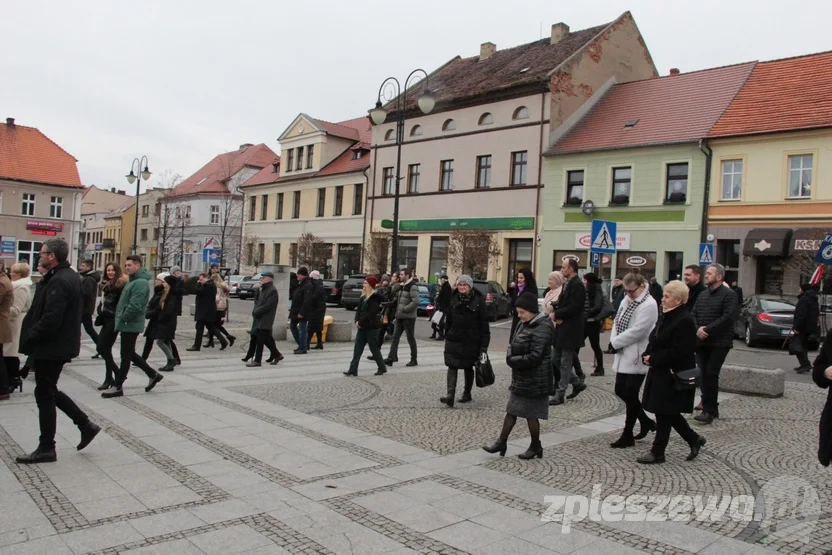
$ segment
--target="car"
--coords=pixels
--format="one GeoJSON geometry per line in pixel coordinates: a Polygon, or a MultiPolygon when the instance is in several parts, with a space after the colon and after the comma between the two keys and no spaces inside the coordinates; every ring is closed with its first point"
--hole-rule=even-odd
{"type": "Polygon", "coordinates": [[[420,302],[417,308],[417,315],[423,315],[427,314],[428,306],[432,305],[433,298],[430,289],[427,284],[423,283],[419,283],[417,286],[419,293],[420,302]]]}
{"type": "Polygon", "coordinates": [[[350,276],[345,280],[341,290],[341,304],[347,311],[355,310],[359,304],[364,282],[367,276],[366,274],[355,274],[350,276]]]}
{"type": "Polygon", "coordinates": [[[493,322],[502,317],[506,318],[510,316],[509,296],[498,282],[491,280],[474,280],[474,288],[484,295],[486,299],[486,303],[489,320],[493,322]]]}
{"type": "Polygon", "coordinates": [[[233,275],[228,278],[227,282],[229,286],[229,297],[237,297],[237,290],[240,282],[243,282],[244,276],[237,275],[233,275]]]}
{"type": "Polygon", "coordinates": [[[329,304],[340,305],[342,296],[342,288],[346,280],[323,280],[322,283],[327,292],[326,302],[329,304]]]}
{"type": "Polygon", "coordinates": [[[241,299],[253,299],[260,286],[260,273],[253,276],[247,277],[240,281],[237,287],[237,296],[241,299]]]}
{"type": "Polygon", "coordinates": [[[734,332],[736,336],[744,339],[746,344],[751,347],[763,342],[778,342],[782,345],[792,329],[794,313],[797,301],[795,297],[786,297],[775,295],[751,295],[745,299],[740,309],[740,313],[735,323],[734,332]]]}

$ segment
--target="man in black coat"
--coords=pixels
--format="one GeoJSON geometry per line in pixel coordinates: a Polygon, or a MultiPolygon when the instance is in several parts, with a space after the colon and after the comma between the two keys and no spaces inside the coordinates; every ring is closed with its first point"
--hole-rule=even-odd
{"type": "Polygon", "coordinates": [[[300,267],[297,272],[298,284],[292,295],[292,302],[290,310],[290,330],[294,339],[299,347],[292,352],[297,355],[302,354],[307,354],[308,350],[308,325],[309,319],[313,317],[314,308],[314,293],[315,293],[313,281],[309,279],[309,270],[305,267],[300,267]]]}
{"type": "Polygon", "coordinates": [[[795,370],[800,374],[813,370],[808,355],[810,342],[817,339],[820,310],[817,293],[814,286],[805,282],[801,286],[801,293],[798,297],[798,302],[794,312],[792,336],[789,342],[789,351],[797,357],[799,365],[795,370]]]}
{"type": "Polygon", "coordinates": [[[702,374],[702,402],[703,412],[694,419],[700,423],[709,424],[718,416],[718,398],[719,376],[723,363],[733,345],[734,335],[734,324],[738,314],[738,299],[736,293],[724,284],[725,268],[719,264],[713,264],[708,267],[705,278],[707,290],[701,293],[691,315],[696,323],[698,342],[697,354],[702,374]]]}
{"type": "Polygon", "coordinates": [[[34,393],[39,412],[40,436],[38,448],[34,452],[16,457],[17,464],[56,462],[55,439],[57,422],[56,407],[70,417],[81,433],[81,440],[76,449],[81,450],[87,446],[101,429],[65,394],[57,389],[57,383],[65,363],[78,356],[80,352],[81,321],[83,312],[81,282],[67,261],[69,249],[65,239],[53,238],[43,244],[40,254],[40,264],[46,271],[37,289],[30,309],[23,321],[19,352],[31,355],[35,372],[36,387],[34,393]]]}
{"type": "Polygon", "coordinates": [[[738,305],[741,307],[744,301],[744,297],[742,288],[739,286],[737,281],[733,281],[731,285],[731,289],[734,290],[738,297],[738,305]]]}
{"type": "MultiPolygon", "coordinates": [[[[93,270],[94,262],[90,259],[85,259],[80,263],[79,272],[82,282],[83,311],[82,318],[82,324],[86,333],[93,341],[97,346],[98,340],[98,334],[93,325],[93,315],[95,311],[95,305],[98,294],[98,290],[101,277],[101,273],[93,270]]],[[[92,358],[99,358],[98,353],[92,358]]]]}
{"type": "Polygon", "coordinates": [[[277,310],[279,295],[273,284],[274,275],[270,272],[263,272],[260,276],[261,287],[258,292],[252,312],[254,323],[253,328],[257,329],[255,357],[253,361],[246,363],[247,368],[261,366],[263,347],[266,346],[270,352],[269,363],[275,365],[284,358],[276,346],[273,334],[273,326],[277,310]]]}
{"type": "Polygon", "coordinates": [[[820,352],[814,361],[812,378],[818,387],[828,390],[826,402],[822,413],[819,428],[819,438],[818,459],[821,465],[829,467],[832,460],[832,386],[832,350],[832,329],[827,335],[820,352]]]}
{"type": "Polygon", "coordinates": [[[706,287],[702,282],[702,271],[700,266],[696,265],[689,265],[684,269],[683,279],[688,288],[689,293],[686,305],[689,312],[692,312],[700,293],[706,289],[706,287]]]}
{"type": "Polygon", "coordinates": [[[584,323],[583,316],[586,293],[585,287],[581,279],[578,275],[578,265],[577,260],[568,257],[563,263],[562,271],[565,281],[560,296],[554,304],[554,310],[553,317],[556,323],[554,353],[555,361],[559,361],[560,377],[556,392],[551,398],[549,404],[553,406],[563,404],[568,386],[572,383],[573,391],[569,398],[574,397],[587,388],[575,374],[573,369],[576,353],[583,343],[584,337],[584,323]]]}
{"type": "Polygon", "coordinates": [[[439,335],[435,338],[439,340],[444,340],[445,334],[447,314],[451,307],[451,299],[453,290],[449,283],[447,275],[442,275],[439,279],[439,291],[437,297],[436,309],[438,309],[442,314],[440,321],[434,333],[439,335]]]}
{"type": "Polygon", "coordinates": [[[220,350],[224,350],[228,345],[228,343],[215,327],[214,322],[216,318],[216,299],[217,287],[211,279],[209,275],[201,272],[195,290],[196,299],[195,306],[196,335],[194,344],[191,348],[185,349],[188,351],[200,351],[202,344],[202,339],[206,327],[208,331],[208,337],[216,336],[219,340],[221,344],[220,350]]]}
{"type": "Polygon", "coordinates": [[[312,313],[309,318],[308,322],[307,337],[307,351],[311,348],[312,335],[316,335],[317,343],[314,349],[323,350],[323,321],[326,315],[326,310],[327,306],[326,302],[328,293],[323,284],[322,278],[319,271],[315,270],[310,273],[309,280],[312,284],[313,306],[312,313]]]}

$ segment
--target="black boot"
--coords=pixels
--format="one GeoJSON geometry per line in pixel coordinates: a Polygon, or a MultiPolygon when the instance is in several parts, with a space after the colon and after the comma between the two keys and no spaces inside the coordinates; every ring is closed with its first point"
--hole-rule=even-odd
{"type": "Polygon", "coordinates": [[[640,432],[636,435],[634,437],[635,440],[641,440],[645,438],[648,434],[656,429],[656,425],[654,421],[650,419],[645,420],[647,421],[641,423],[640,432]]]}
{"type": "Polygon", "coordinates": [[[29,454],[16,457],[16,462],[19,464],[33,464],[54,462],[58,461],[54,447],[50,450],[41,450],[38,448],[37,450],[29,454]]]}
{"type": "Polygon", "coordinates": [[[686,459],[687,461],[691,461],[695,459],[698,455],[700,450],[706,443],[706,439],[700,435],[696,437],[696,439],[689,444],[690,448],[690,452],[686,459]]]}
{"type": "Polygon", "coordinates": [[[610,443],[610,448],[624,448],[631,447],[635,445],[635,440],[632,431],[628,431],[624,430],[619,439],[614,442],[610,443]]]}
{"type": "Polygon", "coordinates": [[[504,442],[498,441],[493,444],[489,446],[483,446],[482,449],[487,452],[493,454],[499,452],[500,456],[505,456],[507,449],[507,442],[503,441],[504,442]]]}
{"type": "Polygon", "coordinates": [[[542,444],[538,441],[532,441],[529,447],[525,452],[518,455],[518,458],[525,460],[536,458],[542,458],[543,452],[542,444]]]}
{"type": "Polygon", "coordinates": [[[80,451],[90,444],[92,441],[101,430],[100,426],[89,420],[86,425],[79,427],[81,434],[81,441],[77,446],[77,450],[80,451]]]}
{"type": "Polygon", "coordinates": [[[474,369],[464,369],[464,391],[462,397],[457,401],[460,403],[467,403],[472,401],[471,393],[474,381],[474,369]]]}
{"type": "Polygon", "coordinates": [[[456,385],[457,387],[458,371],[455,369],[447,369],[447,395],[440,398],[440,402],[444,403],[450,408],[454,408],[456,385]]]}

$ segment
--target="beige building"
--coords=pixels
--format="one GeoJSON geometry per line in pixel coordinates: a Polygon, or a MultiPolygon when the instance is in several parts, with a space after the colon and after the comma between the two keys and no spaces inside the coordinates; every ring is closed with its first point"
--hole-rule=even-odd
{"type": "Polygon", "coordinates": [[[8,265],[17,261],[27,261],[36,270],[42,243],[51,237],[60,237],[66,240],[70,248],[70,264],[77,264],[81,206],[84,189],[77,170],[77,160],[36,128],[18,125],[13,118],[7,118],[5,124],[0,124],[0,193],[0,259],[8,265]]]}
{"type": "Polygon", "coordinates": [[[113,187],[107,190],[91,185],[85,189],[81,203],[81,211],[80,234],[78,244],[79,260],[88,259],[92,260],[96,269],[103,270],[103,231],[105,227],[104,218],[124,204],[126,192],[113,187]]]}
{"type": "Polygon", "coordinates": [[[132,254],[133,233],[135,218],[135,206],[136,198],[128,197],[121,206],[104,217],[105,226],[102,242],[102,256],[104,265],[110,262],[116,262],[124,268],[124,262],[128,256],[132,254]]]}
{"type": "Polygon", "coordinates": [[[367,116],[334,124],[300,113],[280,137],[281,157],[245,183],[242,188],[245,192],[245,212],[243,238],[243,273],[253,273],[258,263],[279,263],[295,267],[306,264],[319,271],[326,277],[341,277],[360,272],[365,210],[365,201],[370,163],[370,122],[367,116]],[[318,240],[313,248],[298,247],[298,239],[305,234],[311,234],[318,240]]]}
{"type": "MultiPolygon", "coordinates": [[[[478,229],[491,231],[502,254],[492,259],[486,277],[504,282],[521,267],[533,268],[537,239],[540,231],[542,154],[557,138],[553,132],[569,120],[584,116],[583,106],[592,95],[617,83],[654,77],[658,73],[630,12],[608,24],[573,32],[563,23],[554,24],[547,39],[503,50],[488,42],[481,45],[479,56],[467,58],[456,57],[429,75],[427,85],[437,101],[430,115],[423,115],[415,105],[425,83],[410,88],[401,157],[399,265],[416,269],[417,274],[433,282],[443,267],[448,266],[449,237],[455,229],[478,229]]],[[[366,231],[381,232],[392,228],[396,164],[396,115],[389,104],[387,122],[372,129],[373,166],[366,231]]],[[[459,269],[449,268],[451,274],[459,274],[459,269]]]]}
{"type": "Polygon", "coordinates": [[[163,201],[170,195],[172,189],[156,188],[150,188],[140,195],[138,205],[138,221],[137,254],[142,258],[144,266],[154,272],[161,266],[158,254],[160,228],[164,223],[165,216],[162,210],[163,201]]]}

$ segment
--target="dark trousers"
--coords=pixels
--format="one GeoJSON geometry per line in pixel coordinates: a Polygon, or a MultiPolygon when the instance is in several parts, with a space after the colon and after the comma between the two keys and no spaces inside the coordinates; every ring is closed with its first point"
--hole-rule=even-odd
{"type": "Polygon", "coordinates": [[[121,388],[126,380],[132,361],[132,364],[140,368],[150,378],[154,377],[157,373],[135,352],[135,346],[139,333],[121,332],[121,343],[120,347],[121,363],[116,380],[116,386],[121,388]]]}
{"type": "Polygon", "coordinates": [[[256,350],[258,342],[257,335],[258,334],[249,332],[250,338],[248,349],[245,358],[247,360],[252,359],[255,355],[256,350]]]}
{"type": "Polygon", "coordinates": [[[105,381],[109,383],[115,383],[115,377],[118,373],[118,367],[115,362],[112,353],[112,347],[114,346],[118,333],[115,329],[113,318],[105,318],[102,326],[97,345],[97,351],[101,356],[105,363],[105,381]]]}
{"type": "MultiPolygon", "coordinates": [[[[1,364],[5,365],[5,370],[8,382],[10,387],[20,380],[20,361],[19,357],[13,357],[3,356],[1,364]]],[[[2,354],[2,345],[0,345],[0,354],[2,354]]]]}
{"type": "Polygon", "coordinates": [[[84,313],[82,317],[82,324],[84,329],[88,336],[92,339],[95,344],[97,344],[99,336],[94,327],[93,322],[92,314],[88,314],[84,313]]]}
{"type": "Polygon", "coordinates": [[[409,345],[411,354],[411,361],[417,361],[417,347],[414,333],[415,327],[415,319],[397,319],[394,324],[394,333],[391,344],[388,358],[395,361],[398,360],[397,353],[400,340],[403,333],[406,333],[407,341],[409,345]]]}
{"type": "Polygon", "coordinates": [[[656,414],[656,430],[653,445],[651,450],[654,455],[663,456],[670,437],[671,428],[676,430],[679,435],[689,444],[698,438],[698,434],[692,430],[684,417],[680,413],[670,415],[662,414],[656,414]]]}
{"type": "Polygon", "coordinates": [[[3,355],[3,344],[0,344],[0,395],[4,394],[8,394],[9,390],[9,377],[3,355]]]}
{"type": "Polygon", "coordinates": [[[281,355],[278,349],[270,329],[257,329],[257,335],[255,357],[255,362],[261,362],[264,346],[270,351],[270,359],[274,359],[281,355]]]}
{"type": "Polygon", "coordinates": [[[226,314],[226,310],[217,310],[215,319],[213,324],[214,326],[214,331],[209,331],[208,340],[208,344],[213,344],[214,337],[221,341],[222,337],[230,338],[231,334],[224,328],[224,323],[226,314]]]}
{"type": "MultiPolygon", "coordinates": [[[[452,399],[455,394],[458,378],[459,369],[449,367],[447,371],[447,388],[448,394],[452,399]]],[[[475,372],[474,368],[463,368],[464,376],[464,387],[463,396],[470,396],[473,387],[475,376],[475,372]]]]}
{"type": "Polygon", "coordinates": [[[353,357],[349,367],[349,372],[353,374],[357,374],[360,359],[366,346],[369,346],[370,351],[377,366],[379,372],[386,372],[386,366],[380,350],[380,346],[378,342],[379,336],[378,330],[373,329],[367,330],[358,329],[355,340],[353,357]]]}
{"type": "Polygon", "coordinates": [[[148,359],[153,347],[155,343],[155,334],[151,333],[146,336],[145,345],[143,349],[141,357],[146,361],[148,359]]]}
{"type": "Polygon", "coordinates": [[[55,438],[57,422],[56,407],[70,417],[76,426],[83,427],[89,422],[88,416],[65,394],[57,389],[57,385],[63,366],[66,362],[55,360],[36,360],[34,365],[36,385],[34,395],[39,411],[40,436],[38,450],[43,451],[53,450],[55,446],[55,438]]]}
{"type": "Polygon", "coordinates": [[[207,328],[208,336],[209,338],[213,336],[217,337],[222,346],[226,346],[227,342],[216,329],[212,321],[204,321],[198,320],[196,323],[196,335],[193,347],[198,350],[201,349],[203,336],[207,328]]]}
{"type": "Polygon", "coordinates": [[[603,351],[600,344],[600,337],[602,322],[598,321],[586,321],[584,328],[584,338],[588,339],[595,356],[595,367],[596,371],[604,369],[603,351]]]}
{"type": "Polygon", "coordinates": [[[578,377],[581,382],[585,381],[586,377],[585,373],[582,369],[582,366],[579,357],[579,353],[580,349],[574,350],[573,365],[573,370],[574,374],[578,377]]]}
{"type": "Polygon", "coordinates": [[[293,337],[298,346],[298,350],[304,352],[308,351],[308,337],[307,333],[308,329],[308,321],[295,318],[290,320],[290,330],[293,337]]]}
{"type": "Polygon", "coordinates": [[[648,427],[651,421],[644,411],[641,404],[639,397],[640,390],[646,376],[643,374],[632,374],[616,373],[615,394],[625,403],[626,411],[624,434],[632,435],[636,421],[640,422],[642,428],[648,427]]]}
{"type": "Polygon", "coordinates": [[[712,415],[718,414],[718,398],[719,376],[722,366],[730,349],[729,347],[703,347],[698,349],[702,374],[702,399],[703,411],[712,415]]]}
{"type": "Polygon", "coordinates": [[[807,351],[801,351],[794,353],[798,360],[799,367],[806,369],[811,369],[812,367],[807,351]]]}

